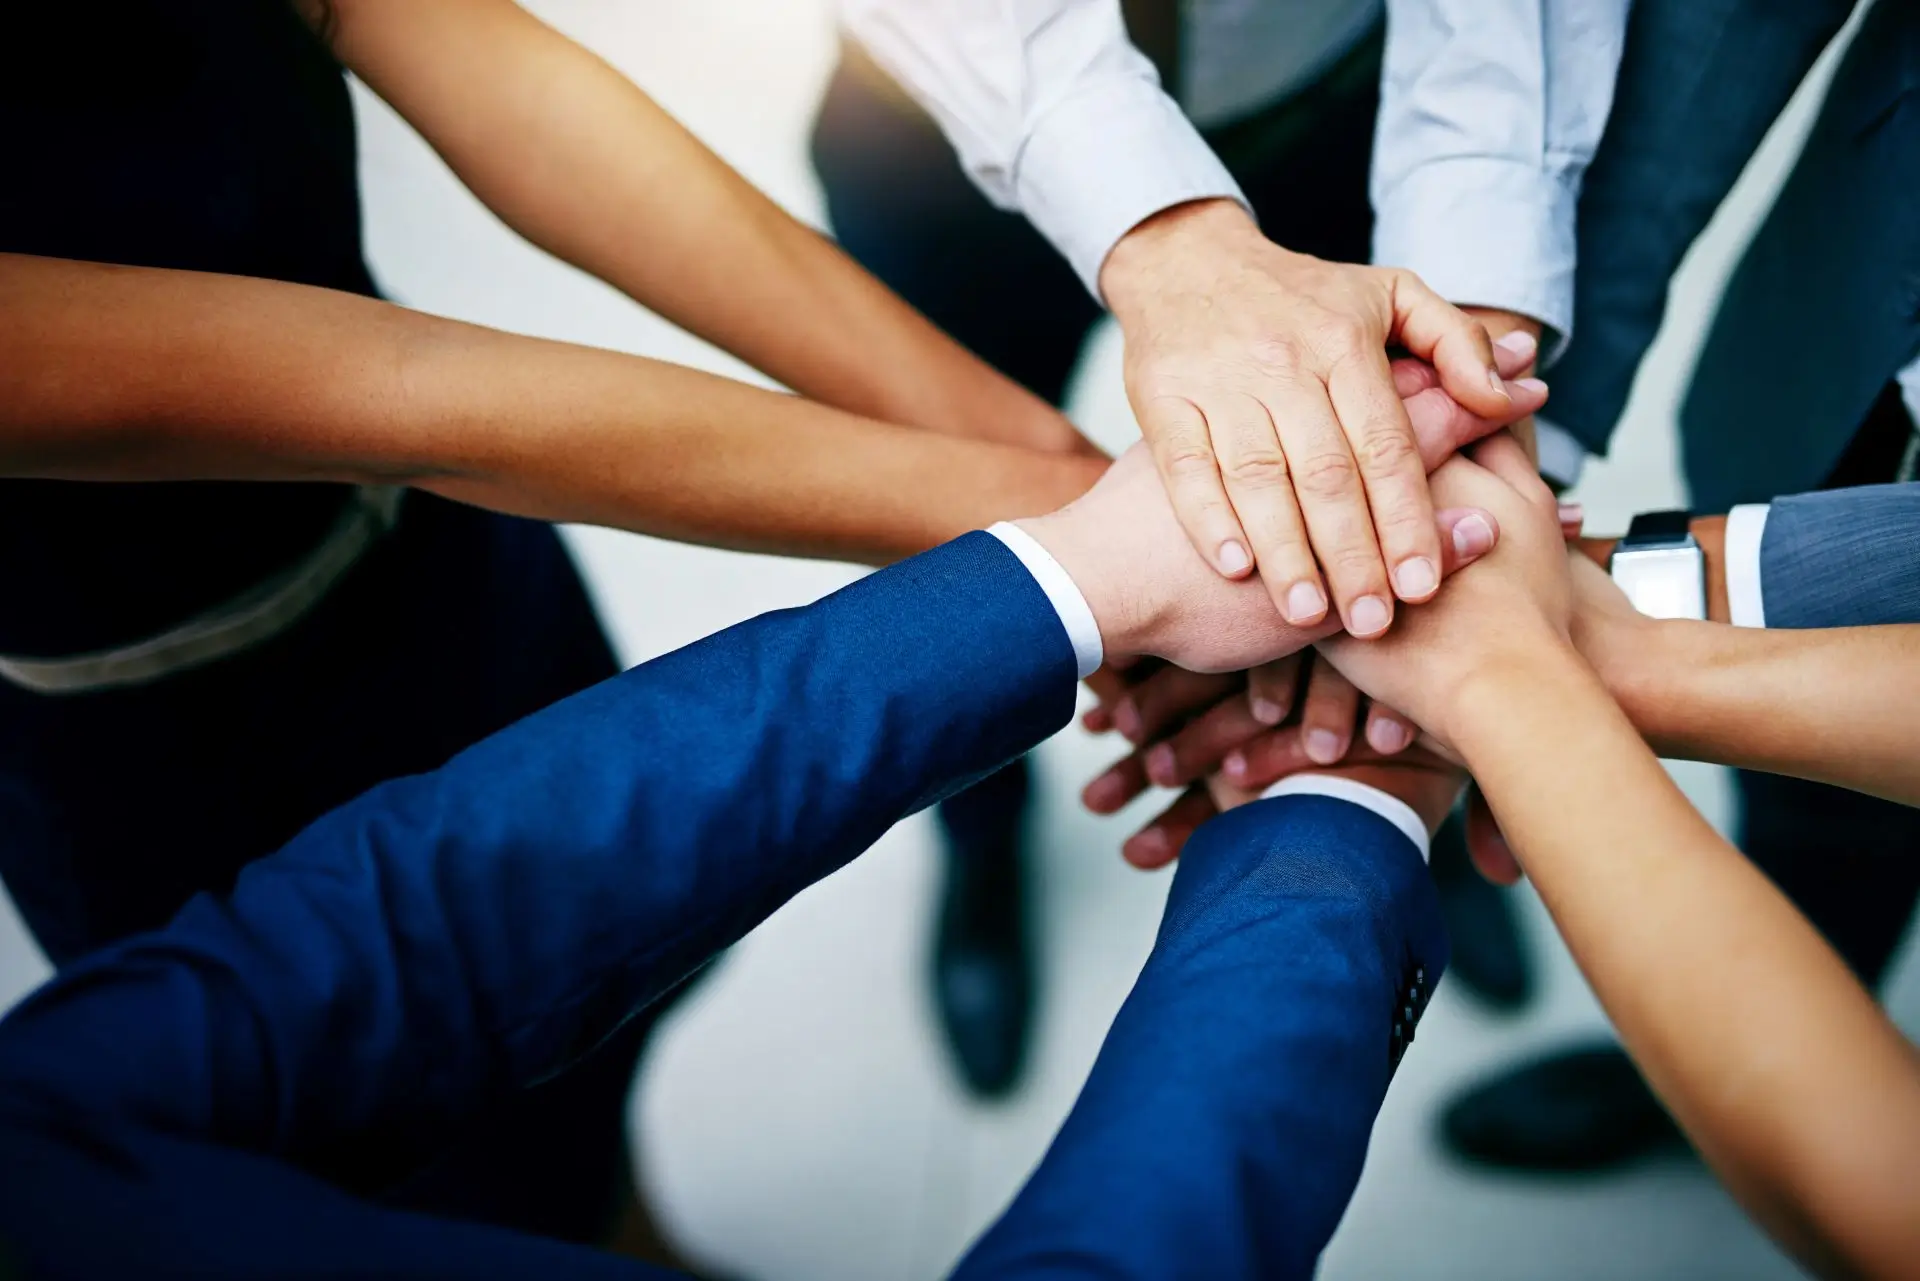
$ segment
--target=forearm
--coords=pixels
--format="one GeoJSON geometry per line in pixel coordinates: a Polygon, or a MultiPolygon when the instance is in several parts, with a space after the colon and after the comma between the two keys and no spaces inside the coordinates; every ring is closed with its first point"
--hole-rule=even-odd
{"type": "Polygon", "coordinates": [[[240,877],[230,896],[197,898],[163,930],[102,952],[69,979],[57,978],[0,1025],[0,1081],[94,1117],[119,1118],[289,1162],[357,1187],[387,1185],[409,1158],[438,1150],[477,1110],[564,1067],[799,891],[855,857],[897,821],[1028,751],[1071,717],[1075,656],[1045,595],[1008,550],[980,533],[862,580],[811,606],[754,619],[593,687],[468,749],[437,771],[387,783],[324,816],[240,877]],[[112,1054],[96,1052],[103,1029],[116,1029],[112,1054]]]}
{"type": "Polygon", "coordinates": [[[1920,684],[1920,625],[1780,631],[1666,620],[1640,628],[1630,651],[1617,655],[1604,672],[1610,690],[1647,740],[1662,757],[1699,760],[1830,783],[1910,805],[1920,805],[1920,727],[1910,706],[1888,692],[1920,684]]]}
{"type": "Polygon", "coordinates": [[[1481,676],[1458,696],[1463,713],[1451,733],[1562,933],[1642,1069],[1708,1159],[1769,1228],[1809,1260],[1879,1273],[1918,1248],[1908,1197],[1920,1173],[1920,1087],[1910,1049],[1803,917],[1685,801],[1592,674],[1568,654],[1545,652],[1481,676]]]}
{"type": "Polygon", "coordinates": [[[480,200],[528,239],[811,398],[856,413],[907,425],[1048,449],[1087,448],[1065,418],[950,340],[827,241],[776,207],[611,66],[508,1],[431,0],[397,6],[381,0],[336,0],[335,46],[342,59],[421,132],[480,200]]]}
{"type": "Polygon", "coordinates": [[[403,482],[516,514],[609,525],[728,546],[884,563],[993,521],[1048,511],[1082,492],[1103,468],[1101,461],[906,430],[658,361],[491,331],[340,293],[268,281],[0,255],[0,470],[7,474],[107,480],[202,478],[403,482]]]}

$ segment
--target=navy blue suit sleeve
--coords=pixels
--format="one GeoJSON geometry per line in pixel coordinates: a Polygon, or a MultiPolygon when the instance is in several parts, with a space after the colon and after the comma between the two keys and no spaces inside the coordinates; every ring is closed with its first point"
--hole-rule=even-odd
{"type": "MultiPolygon", "coordinates": [[[[0,1025],[0,1148],[8,1186],[0,1198],[0,1235],[45,1266],[79,1247],[85,1228],[57,1211],[90,1204],[119,1221],[162,1223],[151,1198],[195,1219],[148,1243],[122,1236],[118,1271],[104,1264],[90,1275],[291,1275],[269,1224],[296,1242],[320,1205],[340,1221],[353,1202],[261,1197],[259,1187],[378,1189],[445,1144],[461,1122],[494,1099],[558,1071],[791,897],[861,852],[893,823],[1027,751],[1069,720],[1075,696],[1073,649],[1044,594],[1002,543],[978,533],[872,576],[808,608],[763,616],[650,663],[529,718],[429,774],[387,783],[316,822],[281,851],[246,869],[228,898],[196,898],[165,930],[124,943],[63,973],[0,1025]],[[15,1156],[49,1172],[30,1187],[15,1156]],[[220,1205],[252,1207],[236,1221],[220,1205]]],[[[391,1241],[391,1255],[363,1254],[353,1275],[497,1275],[493,1264],[461,1246],[463,1229],[392,1218],[367,1218],[364,1242],[391,1241]]],[[[88,1246],[111,1249],[114,1229],[101,1220],[88,1246]]]]}
{"type": "Polygon", "coordinates": [[[1817,628],[1920,623],[1920,481],[1825,491],[1777,499],[1770,505],[1761,547],[1761,588],[1768,628],[1817,628]]]}
{"type": "Polygon", "coordinates": [[[1208,1281],[1308,1277],[1352,1195],[1394,1063],[1392,1025],[1402,1019],[1415,973],[1435,983],[1447,954],[1436,894],[1419,851],[1391,823],[1352,803],[1316,796],[1292,796],[1244,806],[1201,828],[1184,851],[1157,941],[1069,1118],[1033,1178],[955,1273],[963,1281],[1086,1277],[1208,1281]]]}

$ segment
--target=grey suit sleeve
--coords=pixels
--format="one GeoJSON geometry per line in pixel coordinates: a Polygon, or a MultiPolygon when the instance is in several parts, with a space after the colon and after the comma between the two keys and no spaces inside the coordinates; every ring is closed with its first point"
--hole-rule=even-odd
{"type": "Polygon", "coordinates": [[[1920,623],[1920,481],[1827,491],[1776,499],[1771,505],[1760,547],[1760,566],[1766,625],[1771,628],[1807,628],[1920,623]]]}

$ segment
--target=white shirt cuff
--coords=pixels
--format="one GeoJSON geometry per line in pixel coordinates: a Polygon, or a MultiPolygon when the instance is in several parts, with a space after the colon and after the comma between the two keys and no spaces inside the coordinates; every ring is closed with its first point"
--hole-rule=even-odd
{"type": "Polygon", "coordinates": [[[1565,429],[1543,418],[1535,417],[1535,434],[1538,456],[1538,469],[1542,475],[1565,486],[1572,486],[1578,482],[1589,454],[1584,444],[1565,429]]]}
{"type": "Polygon", "coordinates": [[[1103,643],[1096,620],[1082,593],[1065,570],[1037,540],[1016,525],[1002,521],[986,531],[1003,543],[1022,563],[1046,595],[1068,636],[1076,658],[1077,678],[1084,679],[1098,669],[1104,660],[1103,643]]]}
{"type": "Polygon", "coordinates": [[[1760,628],[1766,627],[1761,568],[1761,548],[1770,508],[1766,503],[1734,506],[1728,514],[1724,532],[1725,573],[1731,623],[1737,626],[1760,628]]]}
{"type": "Polygon", "coordinates": [[[1540,367],[1545,369],[1560,357],[1572,332],[1576,212],[1578,175],[1560,177],[1535,165],[1488,157],[1450,157],[1419,164],[1385,191],[1376,191],[1375,263],[1413,270],[1434,291],[1455,305],[1493,307],[1532,317],[1545,325],[1540,367]]]}
{"type": "Polygon", "coordinates": [[[1430,859],[1430,837],[1425,824],[1414,810],[1402,800],[1378,788],[1342,776],[1308,773],[1290,775],[1269,787],[1262,794],[1263,798],[1305,794],[1319,795],[1350,802],[1367,809],[1394,825],[1417,847],[1423,860],[1430,859]]]}
{"type": "Polygon", "coordinates": [[[1018,206],[1037,230],[1065,257],[1094,297],[1103,301],[1097,279],[1108,253],[1125,234],[1154,213],[1198,199],[1229,198],[1252,210],[1234,179],[1174,101],[1148,78],[1116,78],[1098,84],[1054,106],[1032,129],[1018,157],[1013,183],[1018,206]]]}

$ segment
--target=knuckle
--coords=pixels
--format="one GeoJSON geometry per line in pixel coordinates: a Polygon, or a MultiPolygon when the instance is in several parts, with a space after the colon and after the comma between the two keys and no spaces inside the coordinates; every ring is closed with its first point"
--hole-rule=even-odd
{"type": "Polygon", "coordinates": [[[1323,318],[1316,328],[1316,338],[1323,349],[1345,356],[1351,356],[1363,352],[1373,344],[1369,331],[1356,315],[1335,313],[1323,318]]]}
{"type": "Polygon", "coordinates": [[[1295,471],[1297,488],[1308,497],[1324,501],[1331,501],[1345,497],[1352,492],[1357,480],[1355,464],[1350,454],[1326,452],[1318,454],[1302,463],[1295,471]]]}
{"type": "Polygon", "coordinates": [[[1366,543],[1357,541],[1344,543],[1321,551],[1320,559],[1330,574],[1350,586],[1350,590],[1356,594],[1367,591],[1377,591],[1381,567],[1380,559],[1373,547],[1366,543]]]}
{"type": "Polygon", "coordinates": [[[1297,339],[1287,334],[1275,334],[1258,338],[1248,345],[1246,354],[1256,371],[1272,377],[1290,378],[1298,374],[1308,364],[1306,353],[1297,339]]]}
{"type": "Polygon", "coordinates": [[[1231,460],[1225,468],[1225,474],[1230,484],[1246,488],[1273,488],[1284,484],[1289,480],[1290,471],[1283,453],[1277,449],[1256,449],[1243,454],[1231,460]]]}
{"type": "Polygon", "coordinates": [[[1361,440],[1359,448],[1359,464],[1364,474],[1370,477],[1379,477],[1397,474],[1412,467],[1418,460],[1417,448],[1410,434],[1393,428],[1385,428],[1370,432],[1361,440]]]}
{"type": "Polygon", "coordinates": [[[1203,443],[1196,441],[1178,441],[1164,446],[1159,452],[1162,473],[1172,482],[1189,484],[1209,479],[1217,472],[1217,462],[1211,450],[1203,443]]]}

